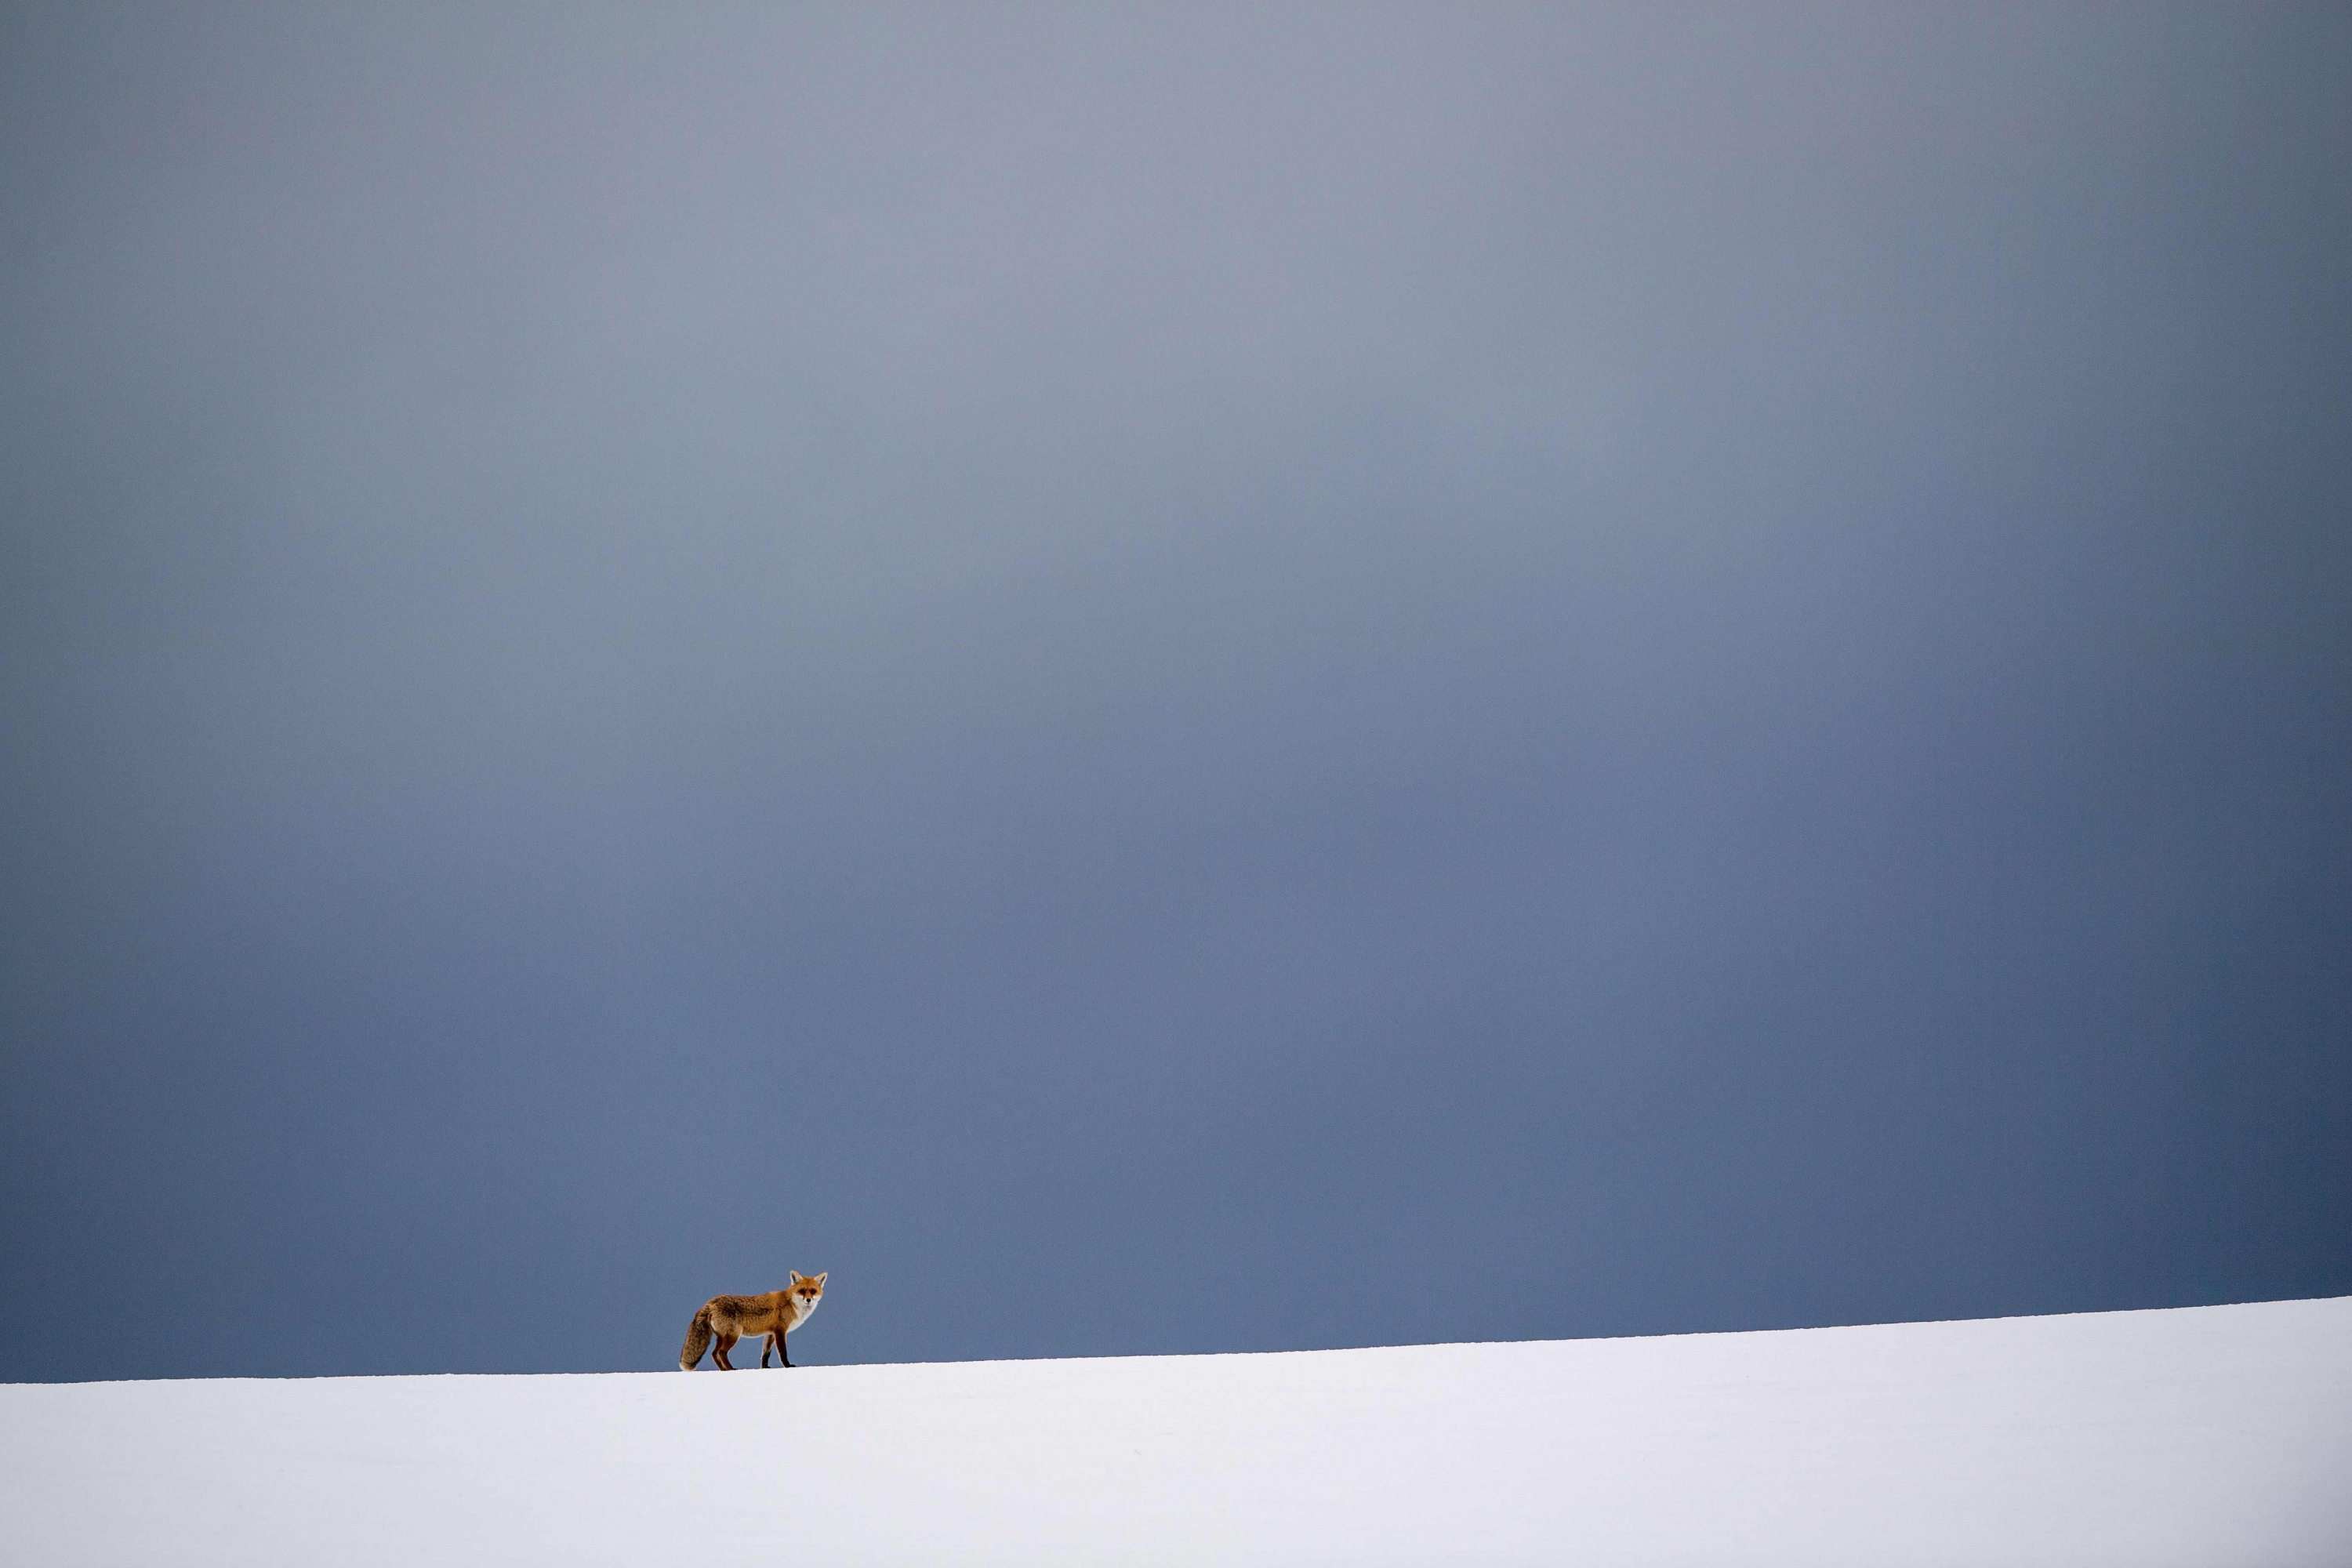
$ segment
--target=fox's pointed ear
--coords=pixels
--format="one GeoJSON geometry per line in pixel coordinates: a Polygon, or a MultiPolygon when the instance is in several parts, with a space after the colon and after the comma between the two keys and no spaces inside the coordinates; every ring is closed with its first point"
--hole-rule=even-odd
{"type": "Polygon", "coordinates": [[[814,1279],[821,1288],[826,1279],[828,1271],[821,1271],[814,1279]]]}
{"type": "Polygon", "coordinates": [[[803,1282],[803,1277],[796,1270],[787,1270],[790,1274],[792,1282],[796,1285],[803,1282]]]}

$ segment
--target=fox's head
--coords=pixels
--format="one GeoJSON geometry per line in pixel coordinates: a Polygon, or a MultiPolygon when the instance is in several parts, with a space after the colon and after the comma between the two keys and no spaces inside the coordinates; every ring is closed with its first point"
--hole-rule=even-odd
{"type": "Polygon", "coordinates": [[[788,1289],[797,1318],[804,1319],[812,1312],[822,1298],[826,1273],[821,1272],[814,1277],[804,1277],[795,1270],[791,1272],[792,1282],[788,1289]]]}

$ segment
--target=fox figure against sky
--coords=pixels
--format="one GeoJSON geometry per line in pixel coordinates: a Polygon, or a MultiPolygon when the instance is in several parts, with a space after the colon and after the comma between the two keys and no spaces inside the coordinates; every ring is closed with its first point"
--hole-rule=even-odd
{"type": "Polygon", "coordinates": [[[693,1371],[708,1348],[717,1369],[734,1371],[729,1353],[740,1339],[765,1335],[761,1364],[764,1369],[771,1351],[780,1352],[782,1367],[792,1367],[785,1339],[789,1332],[805,1323],[822,1299],[826,1272],[810,1278],[791,1270],[791,1284],[783,1289],[752,1296],[719,1295],[707,1302],[695,1313],[679,1358],[680,1371],[693,1371]]]}

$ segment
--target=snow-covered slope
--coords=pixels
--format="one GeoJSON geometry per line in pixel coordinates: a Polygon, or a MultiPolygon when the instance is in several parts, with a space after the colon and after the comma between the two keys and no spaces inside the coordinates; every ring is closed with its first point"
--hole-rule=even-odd
{"type": "Polygon", "coordinates": [[[679,1563],[716,1552],[737,1563],[1448,1563],[1835,1564],[2352,1564],[2352,1299],[2178,1310],[1654,1339],[1438,1346],[1285,1354],[830,1367],[761,1373],[131,1383],[0,1387],[0,1560],[12,1563],[679,1563]]]}

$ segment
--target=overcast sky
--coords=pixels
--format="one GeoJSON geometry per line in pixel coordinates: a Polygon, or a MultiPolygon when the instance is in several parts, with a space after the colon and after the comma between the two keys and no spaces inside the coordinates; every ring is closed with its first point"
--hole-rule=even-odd
{"type": "Polygon", "coordinates": [[[2352,12],[2315,8],[7,8],[0,49],[0,1378],[665,1367],[701,1300],[831,1272],[804,1362],[1241,1350],[1755,1328],[2352,1293],[2352,12]]]}

